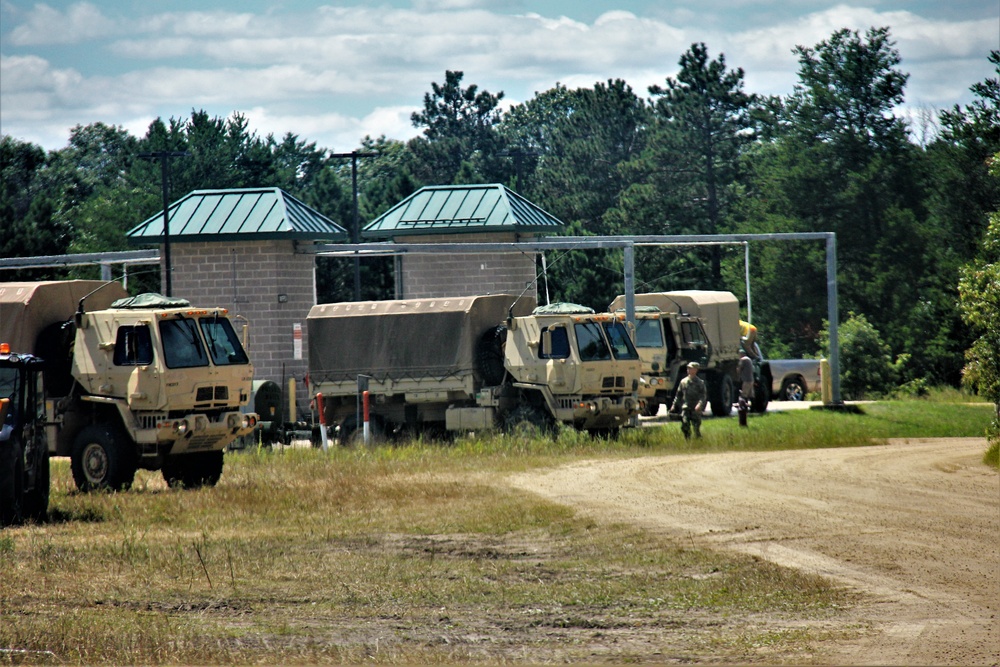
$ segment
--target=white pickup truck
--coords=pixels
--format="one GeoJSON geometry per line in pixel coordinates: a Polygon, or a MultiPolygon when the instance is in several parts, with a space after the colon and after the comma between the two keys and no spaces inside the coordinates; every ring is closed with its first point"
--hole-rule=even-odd
{"type": "Polygon", "coordinates": [[[762,364],[761,371],[763,375],[770,377],[771,396],[772,400],[785,401],[804,401],[809,393],[821,393],[821,359],[789,359],[771,360],[765,359],[762,364]]]}

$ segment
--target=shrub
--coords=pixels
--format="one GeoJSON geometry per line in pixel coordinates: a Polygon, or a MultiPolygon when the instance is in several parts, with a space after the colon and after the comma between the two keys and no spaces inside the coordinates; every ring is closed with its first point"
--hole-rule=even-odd
{"type": "MultiPolygon", "coordinates": [[[[879,332],[867,319],[864,315],[851,312],[838,329],[840,356],[841,389],[846,399],[856,399],[885,395],[894,388],[902,365],[906,363],[908,355],[901,355],[894,363],[888,344],[883,341],[879,332]]],[[[819,336],[822,347],[829,356],[829,334],[828,327],[824,327],[819,336]]]]}

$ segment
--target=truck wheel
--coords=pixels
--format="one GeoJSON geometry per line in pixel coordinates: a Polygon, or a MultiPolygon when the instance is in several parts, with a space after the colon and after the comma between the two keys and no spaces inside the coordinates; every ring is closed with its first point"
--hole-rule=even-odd
{"type": "Polygon", "coordinates": [[[801,401],[805,399],[806,395],[805,385],[801,378],[797,377],[789,378],[784,380],[779,394],[782,400],[791,401],[801,401]]]}
{"type": "Polygon", "coordinates": [[[79,433],[74,441],[71,457],[71,467],[74,480],[78,489],[85,492],[105,489],[117,491],[130,488],[137,468],[135,457],[135,446],[121,430],[107,425],[91,425],[86,427],[79,433]]]}
{"type": "Polygon", "coordinates": [[[504,417],[503,426],[506,433],[513,436],[527,438],[549,435],[553,432],[554,426],[551,416],[542,408],[528,404],[518,406],[504,417]]]}
{"type": "Polygon", "coordinates": [[[23,514],[25,518],[38,522],[42,522],[46,520],[49,500],[50,482],[50,465],[49,454],[46,448],[46,443],[41,443],[42,452],[36,464],[35,479],[35,487],[24,496],[23,514]]]}
{"type": "Polygon", "coordinates": [[[164,479],[171,488],[197,489],[206,486],[215,486],[220,479],[224,463],[224,454],[222,450],[175,455],[167,458],[163,465],[162,472],[164,479]]]}
{"type": "Polygon", "coordinates": [[[709,386],[711,408],[714,416],[719,417],[724,417],[730,415],[732,411],[732,407],[735,397],[735,390],[733,380],[729,374],[724,374],[709,386]]]}
{"type": "MultiPolygon", "coordinates": [[[[349,416],[342,421],[339,432],[339,442],[341,446],[351,447],[364,445],[364,432],[363,423],[359,425],[354,416],[349,416]]],[[[385,423],[377,416],[371,416],[369,422],[369,446],[383,444],[387,441],[385,423]]]]}
{"type": "Polygon", "coordinates": [[[642,412],[642,415],[648,417],[652,417],[657,415],[661,404],[657,398],[650,398],[646,400],[645,407],[642,412]]]}
{"type": "Polygon", "coordinates": [[[476,369],[485,385],[498,385],[502,384],[506,375],[506,369],[504,365],[504,347],[507,335],[506,326],[501,325],[484,332],[477,344],[476,355],[476,369]]]}
{"type": "Polygon", "coordinates": [[[6,442],[0,442],[0,526],[14,525],[21,522],[22,517],[23,479],[23,458],[19,439],[15,437],[6,442]]]}
{"type": "Polygon", "coordinates": [[[770,394],[769,389],[763,382],[755,382],[754,389],[754,396],[751,405],[751,410],[756,413],[765,413],[770,400],[770,394]]]}

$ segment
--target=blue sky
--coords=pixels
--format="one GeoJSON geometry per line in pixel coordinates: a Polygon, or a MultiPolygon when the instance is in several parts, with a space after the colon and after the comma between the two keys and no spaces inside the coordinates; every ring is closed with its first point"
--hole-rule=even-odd
{"type": "Polygon", "coordinates": [[[572,88],[623,77],[640,95],[676,73],[679,56],[695,42],[705,42],[712,57],[724,53],[728,67],[745,69],[747,93],[787,95],[796,83],[795,45],[813,46],[841,28],[889,27],[903,60],[900,69],[910,74],[905,105],[898,112],[912,117],[973,100],[968,87],[996,73],[987,60],[990,49],[1000,49],[1000,0],[863,0],[835,2],[816,0],[703,0],[696,2],[633,0],[394,0],[317,3],[292,0],[169,1],[101,0],[78,2],[0,0],[0,132],[53,149],[65,146],[71,127],[100,121],[121,126],[141,137],[153,118],[187,117],[194,108],[219,116],[242,112],[259,135],[291,132],[330,150],[351,151],[365,135],[405,139],[419,133],[408,120],[434,81],[443,81],[445,69],[465,71],[464,83],[505,94],[504,104],[519,103],[559,82],[572,88]]]}

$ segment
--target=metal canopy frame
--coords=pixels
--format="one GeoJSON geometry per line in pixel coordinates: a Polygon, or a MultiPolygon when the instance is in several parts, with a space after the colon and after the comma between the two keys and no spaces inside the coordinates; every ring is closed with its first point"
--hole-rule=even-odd
{"type": "Polygon", "coordinates": [[[508,243],[377,243],[296,245],[296,252],[324,256],[384,256],[388,255],[497,252],[542,252],[559,249],[571,250],[588,249],[622,249],[624,257],[624,286],[626,318],[635,323],[635,282],[634,247],[641,246],[712,245],[757,242],[799,241],[825,241],[826,250],[828,323],[830,347],[829,362],[833,405],[842,405],[839,368],[838,303],[836,264],[836,235],[832,232],[801,232],[795,233],[693,235],[649,235],[627,236],[543,237],[508,243]]]}
{"type": "MultiPolygon", "coordinates": [[[[838,302],[836,266],[836,235],[832,232],[803,232],[795,233],[697,235],[648,235],[634,236],[546,237],[507,243],[412,243],[304,244],[296,241],[296,253],[326,256],[371,257],[411,254],[424,254],[494,252],[545,252],[549,250],[622,249],[624,257],[624,292],[626,299],[626,317],[631,322],[635,322],[635,281],[634,250],[635,246],[711,245],[782,241],[824,241],[826,246],[828,319],[830,350],[829,359],[833,405],[842,405],[839,367],[838,302]]],[[[110,264],[150,264],[159,262],[159,252],[155,250],[128,251],[0,259],[0,269],[25,269],[99,264],[102,268],[102,278],[111,280],[110,264]]]]}

